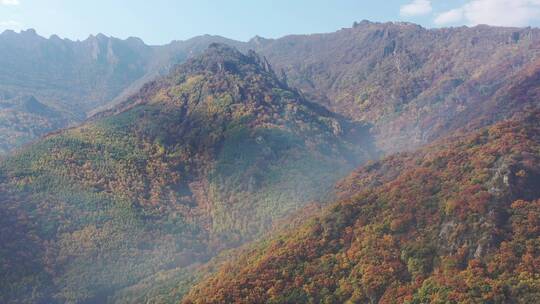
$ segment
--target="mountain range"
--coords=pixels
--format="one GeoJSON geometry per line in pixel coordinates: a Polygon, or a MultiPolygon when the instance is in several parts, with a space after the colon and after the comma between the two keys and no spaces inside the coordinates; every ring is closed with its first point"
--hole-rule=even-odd
{"type": "MultiPolygon", "coordinates": [[[[481,127],[502,119],[521,109],[537,106],[532,97],[536,94],[535,87],[520,87],[534,82],[538,74],[537,55],[540,43],[540,31],[535,28],[505,28],[484,26],[436,29],[426,29],[411,23],[375,23],[364,21],[334,33],[307,35],[294,35],[276,39],[254,38],[247,42],[236,41],[217,36],[202,36],[161,46],[148,46],[135,37],[122,40],[100,34],[81,41],[62,40],[56,36],[46,39],[29,30],[19,34],[7,31],[0,35],[0,68],[4,78],[0,78],[0,96],[31,96],[63,114],[61,123],[52,116],[49,124],[64,127],[82,122],[87,118],[122,101],[138,91],[143,84],[161,75],[166,75],[171,67],[201,53],[212,43],[224,43],[243,51],[254,50],[266,58],[281,79],[285,79],[292,87],[297,88],[311,100],[353,120],[373,124],[374,135],[381,149],[390,153],[419,147],[467,124],[471,127],[481,127]]],[[[23,119],[26,113],[17,111],[10,115],[20,116],[21,123],[11,123],[4,140],[0,144],[6,152],[49,132],[48,128],[32,128],[44,130],[36,134],[25,130],[31,125],[23,119]]]]}
{"type": "Polygon", "coordinates": [[[510,303],[531,303],[540,296],[540,204],[540,137],[538,91],[540,30],[531,28],[467,27],[428,30],[410,23],[373,23],[364,21],[333,33],[289,36],[278,39],[256,37],[245,43],[216,36],[203,36],[162,46],[148,46],[135,37],[124,40],[98,35],[83,41],[39,37],[33,30],[17,33],[6,31],[0,37],[0,130],[0,147],[5,155],[0,163],[0,303],[510,303]]]}

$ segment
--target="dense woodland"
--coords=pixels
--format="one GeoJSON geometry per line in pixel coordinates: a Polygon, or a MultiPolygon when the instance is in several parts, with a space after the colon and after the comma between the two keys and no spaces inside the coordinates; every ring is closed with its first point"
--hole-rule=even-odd
{"type": "Polygon", "coordinates": [[[335,182],[360,163],[377,155],[365,126],[344,119],[319,106],[308,102],[278,79],[267,63],[255,54],[244,55],[228,46],[215,44],[203,54],[176,69],[167,77],[148,84],[139,93],[88,123],[50,136],[2,162],[0,180],[2,222],[1,283],[0,299],[5,303],[19,298],[29,302],[100,302],[117,290],[134,284],[159,271],[177,270],[182,276],[190,276],[188,265],[204,262],[221,251],[257,237],[272,228],[273,220],[328,194],[335,182]]]}
{"type": "Polygon", "coordinates": [[[254,246],[235,261],[225,263],[217,273],[202,281],[191,291],[183,303],[532,303],[540,297],[540,133],[540,112],[535,112],[514,120],[483,129],[471,135],[460,135],[433,144],[414,153],[404,153],[365,165],[338,185],[341,199],[297,230],[287,232],[254,246]]]}
{"type": "Polygon", "coordinates": [[[266,39],[257,37],[246,43],[206,35],[153,48],[134,38],[119,40],[102,35],[75,42],[54,37],[45,40],[31,31],[0,34],[0,153],[11,153],[0,159],[0,303],[153,303],[533,303],[540,295],[540,139],[538,29],[498,28],[484,26],[429,30],[412,24],[362,22],[333,33],[266,39]]]}

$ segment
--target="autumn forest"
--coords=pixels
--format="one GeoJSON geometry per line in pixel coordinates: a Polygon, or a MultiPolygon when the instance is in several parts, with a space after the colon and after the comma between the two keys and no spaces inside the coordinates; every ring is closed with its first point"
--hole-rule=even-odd
{"type": "Polygon", "coordinates": [[[134,38],[123,40],[98,34],[83,41],[41,37],[34,31],[5,31],[0,38],[0,303],[81,304],[116,303],[247,303],[409,303],[540,303],[540,29],[480,26],[428,29],[408,22],[382,23],[363,21],[335,32],[270,39],[256,37],[246,42],[206,35],[155,47],[134,38]]]}

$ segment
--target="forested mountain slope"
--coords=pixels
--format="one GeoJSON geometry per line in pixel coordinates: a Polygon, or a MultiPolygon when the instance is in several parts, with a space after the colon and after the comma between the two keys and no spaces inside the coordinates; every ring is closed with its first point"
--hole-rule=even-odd
{"type": "Polygon", "coordinates": [[[283,233],[269,241],[261,242],[235,261],[227,263],[215,274],[200,282],[182,303],[535,303],[540,296],[540,112],[531,112],[470,134],[458,134],[414,152],[398,154],[363,166],[339,184],[340,199],[321,215],[314,218],[299,229],[283,233]]]}
{"type": "Polygon", "coordinates": [[[272,227],[272,222],[312,201],[328,195],[334,183],[360,163],[377,155],[366,126],[350,122],[305,99],[278,79],[267,62],[252,52],[245,55],[225,45],[214,44],[204,53],[173,69],[170,75],[145,85],[140,92],[81,126],[52,134],[0,162],[0,273],[0,303],[103,303],[118,290],[139,282],[149,276],[176,269],[187,274],[192,264],[206,261],[223,249],[239,245],[260,235],[272,227]]]}
{"type": "Polygon", "coordinates": [[[4,95],[0,100],[0,154],[9,151],[14,147],[23,145],[40,136],[45,133],[55,131],[68,125],[77,120],[68,113],[59,111],[42,103],[33,96],[14,96],[4,95]]]}
{"type": "Polygon", "coordinates": [[[2,33],[0,41],[0,154],[65,126],[77,126],[52,133],[0,161],[0,303],[143,303],[178,302],[200,275],[231,257],[225,255],[199,273],[197,267],[225,250],[255,239],[284,221],[297,222],[306,217],[303,208],[314,201],[331,201],[335,182],[369,159],[377,159],[379,152],[416,151],[398,154],[361,168],[339,185],[340,200],[308,224],[260,245],[193,289],[185,302],[256,302],[268,298],[277,303],[306,302],[390,302],[390,298],[409,303],[448,302],[472,299],[497,303],[526,302],[538,296],[537,252],[538,146],[539,30],[480,26],[430,30],[409,23],[361,23],[334,33],[290,36],[274,40],[257,37],[246,43],[213,36],[202,36],[161,46],[148,46],[136,38],[121,40],[100,35],[79,42],[37,36],[34,31],[2,33]],[[217,40],[237,47],[242,53],[221,43],[207,46],[217,40]],[[188,61],[179,67],[172,63],[188,61]]]}
{"type": "Polygon", "coordinates": [[[249,41],[250,47],[265,55],[277,71],[283,70],[291,85],[300,89],[312,99],[347,117],[373,124],[380,147],[389,152],[397,152],[423,145],[463,127],[474,129],[511,116],[515,112],[528,107],[539,107],[535,97],[539,70],[540,29],[532,28],[506,28],[485,26],[433,29],[426,29],[411,23],[373,23],[364,21],[351,28],[346,28],[333,33],[309,35],[295,35],[273,40],[258,38],[249,41]],[[519,89],[521,96],[507,96],[509,88],[522,82],[535,83],[529,90],[519,89]]]}

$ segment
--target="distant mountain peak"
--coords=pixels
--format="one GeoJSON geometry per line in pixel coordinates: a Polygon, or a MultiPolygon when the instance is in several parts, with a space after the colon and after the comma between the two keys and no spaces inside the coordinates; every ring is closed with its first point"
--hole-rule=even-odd
{"type": "Polygon", "coordinates": [[[56,41],[60,40],[61,42],[62,38],[59,38],[61,37],[55,34],[52,35],[48,38],[51,40],[58,40],[56,41]]]}
{"type": "Polygon", "coordinates": [[[21,31],[21,34],[25,35],[34,36],[38,36],[38,35],[35,29],[30,28],[30,29],[25,30],[21,31]]]}
{"type": "Polygon", "coordinates": [[[257,45],[258,46],[263,46],[268,43],[274,40],[272,39],[268,39],[257,35],[250,39],[248,43],[257,45]]]}
{"type": "Polygon", "coordinates": [[[1,36],[5,42],[9,41],[9,43],[32,43],[41,42],[46,39],[38,34],[35,29],[28,29],[26,30],[22,30],[18,32],[13,30],[6,30],[0,34],[0,38],[1,36]]]}
{"type": "Polygon", "coordinates": [[[5,30],[1,33],[0,34],[1,36],[8,35],[15,35],[16,33],[15,31],[10,29],[7,29],[5,30]]]}
{"type": "Polygon", "coordinates": [[[374,23],[368,20],[365,19],[359,22],[356,22],[356,20],[353,24],[353,28],[374,24],[374,23]]]}

